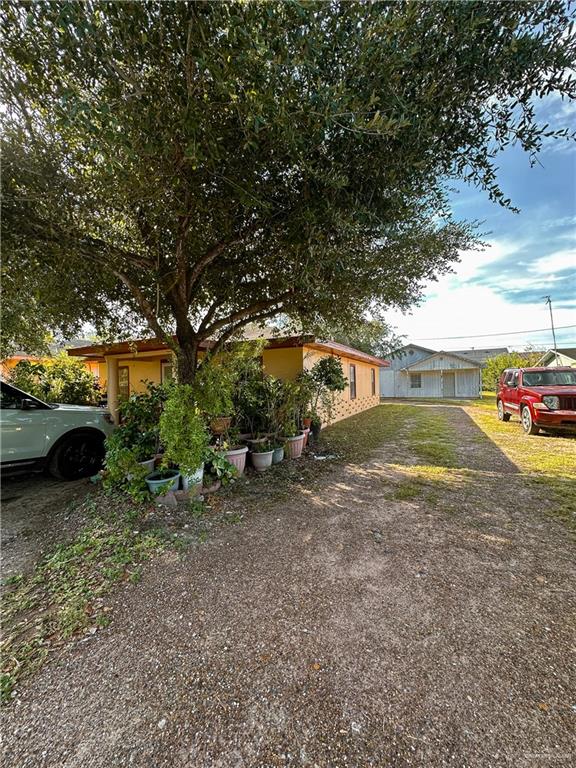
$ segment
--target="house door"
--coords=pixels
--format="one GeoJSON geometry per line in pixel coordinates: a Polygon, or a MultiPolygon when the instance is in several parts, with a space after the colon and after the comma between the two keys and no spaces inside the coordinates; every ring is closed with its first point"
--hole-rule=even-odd
{"type": "Polygon", "coordinates": [[[455,397],[455,375],[453,371],[443,371],[442,380],[442,396],[446,398],[455,397]]]}

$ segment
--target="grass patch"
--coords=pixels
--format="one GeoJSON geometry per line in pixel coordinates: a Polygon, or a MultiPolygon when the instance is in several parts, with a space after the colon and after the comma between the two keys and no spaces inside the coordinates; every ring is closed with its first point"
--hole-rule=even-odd
{"type": "Polygon", "coordinates": [[[495,398],[492,405],[483,404],[481,408],[470,409],[469,415],[486,436],[513,462],[523,475],[528,475],[528,481],[536,490],[541,492],[541,507],[549,514],[560,519],[576,531],[576,438],[543,434],[531,436],[525,434],[518,421],[501,422],[496,418],[495,398]]]}
{"type": "Polygon", "coordinates": [[[415,410],[414,406],[391,404],[393,405],[377,406],[326,428],[321,434],[321,445],[324,449],[334,453],[344,460],[358,462],[368,460],[375,450],[386,444],[398,444],[400,434],[406,427],[415,410]]]}
{"type": "MultiPolygon", "coordinates": [[[[167,546],[166,536],[161,530],[145,530],[142,525],[142,511],[131,502],[107,496],[100,499],[102,508],[106,508],[106,516],[98,515],[69,543],[60,546],[38,563],[30,576],[20,576],[9,580],[2,601],[2,645],[1,697],[4,704],[10,700],[19,682],[28,677],[40,667],[53,649],[69,639],[105,626],[110,620],[102,598],[119,582],[126,581],[137,583],[141,576],[140,564],[167,546]]],[[[83,502],[94,512],[94,499],[83,502]]]]}
{"type": "Polygon", "coordinates": [[[414,454],[428,464],[446,467],[457,467],[456,445],[454,441],[454,432],[443,415],[433,412],[429,409],[420,409],[417,414],[417,418],[408,428],[407,435],[409,447],[414,454]]]}
{"type": "Polygon", "coordinates": [[[408,482],[404,482],[397,486],[392,495],[395,500],[411,500],[419,496],[422,491],[422,487],[414,483],[408,482]]]}

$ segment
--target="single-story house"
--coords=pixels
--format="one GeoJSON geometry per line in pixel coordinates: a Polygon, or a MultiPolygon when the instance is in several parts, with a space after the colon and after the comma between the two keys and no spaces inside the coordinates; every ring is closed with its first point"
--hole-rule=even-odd
{"type": "MultiPolygon", "coordinates": [[[[337,421],[377,405],[380,401],[379,371],[389,365],[387,361],[339,343],[332,341],[320,340],[310,335],[266,339],[262,357],[262,365],[266,373],[282,379],[295,379],[303,370],[311,368],[318,359],[330,355],[339,357],[348,383],[346,389],[336,395],[332,420],[337,421]]],[[[161,383],[173,377],[175,369],[173,353],[163,341],[156,339],[141,339],[105,345],[97,344],[69,349],[67,354],[81,357],[98,363],[100,368],[99,378],[102,389],[107,391],[108,407],[116,418],[119,399],[126,398],[133,392],[145,391],[145,382],[161,383]]],[[[204,345],[204,351],[209,348],[209,343],[204,345]]]]}
{"type": "Polygon", "coordinates": [[[380,368],[380,389],[382,397],[417,398],[475,398],[480,396],[482,386],[481,363],[453,352],[438,351],[413,344],[408,344],[393,353],[390,360],[390,367],[380,368]]]}
{"type": "Polygon", "coordinates": [[[555,350],[550,349],[539,359],[536,365],[544,367],[569,366],[576,367],[576,348],[564,348],[555,350]]]}

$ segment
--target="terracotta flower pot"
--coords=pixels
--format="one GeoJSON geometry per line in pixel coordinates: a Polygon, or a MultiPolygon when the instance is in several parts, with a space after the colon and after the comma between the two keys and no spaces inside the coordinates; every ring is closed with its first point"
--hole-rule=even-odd
{"type": "Polygon", "coordinates": [[[246,461],[246,457],[248,450],[248,446],[242,446],[242,447],[224,451],[225,458],[237,469],[240,475],[244,472],[246,461]]]}
{"type": "Polygon", "coordinates": [[[286,453],[288,457],[293,459],[301,456],[306,438],[305,434],[301,434],[295,437],[290,437],[284,438],[285,440],[286,453]]]}
{"type": "Polygon", "coordinates": [[[303,424],[304,428],[309,428],[311,427],[312,419],[311,417],[305,417],[307,418],[303,418],[303,424]]]}

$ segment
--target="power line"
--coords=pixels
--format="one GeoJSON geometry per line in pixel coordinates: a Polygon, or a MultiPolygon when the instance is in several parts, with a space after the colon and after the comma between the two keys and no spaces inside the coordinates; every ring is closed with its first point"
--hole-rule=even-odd
{"type": "MultiPolygon", "coordinates": [[[[480,338],[493,337],[497,337],[530,333],[543,332],[549,332],[551,328],[534,329],[529,329],[522,331],[495,333],[444,337],[419,337],[415,340],[426,341],[431,341],[457,339],[480,338]]],[[[572,328],[576,328],[576,325],[557,326],[556,330],[560,330],[572,328]]]]}

